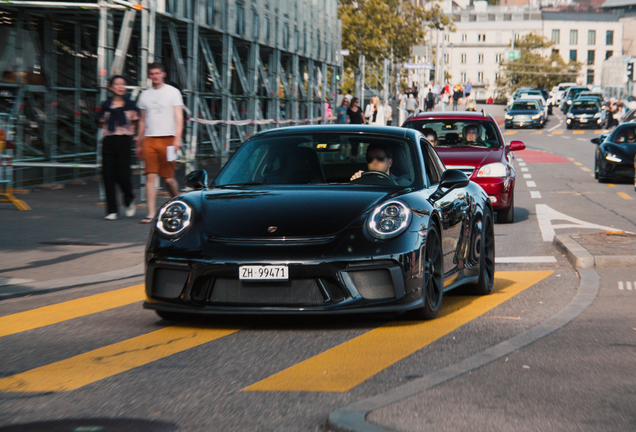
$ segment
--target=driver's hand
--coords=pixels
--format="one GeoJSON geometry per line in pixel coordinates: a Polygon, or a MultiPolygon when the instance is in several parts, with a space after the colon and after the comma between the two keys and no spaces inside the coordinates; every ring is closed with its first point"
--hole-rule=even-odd
{"type": "Polygon", "coordinates": [[[350,181],[352,181],[356,179],[360,178],[363,173],[363,171],[361,170],[357,172],[351,177],[350,181]]]}

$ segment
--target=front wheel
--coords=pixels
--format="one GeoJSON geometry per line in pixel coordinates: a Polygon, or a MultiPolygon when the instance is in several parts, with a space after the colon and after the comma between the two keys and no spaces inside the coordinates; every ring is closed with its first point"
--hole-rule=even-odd
{"type": "Polygon", "coordinates": [[[509,207],[505,209],[497,211],[497,223],[514,223],[514,194],[513,192],[509,207]]]}
{"type": "Polygon", "coordinates": [[[423,305],[419,308],[411,311],[407,316],[412,319],[421,320],[430,320],[436,317],[441,307],[443,295],[443,256],[442,256],[440,235],[436,225],[432,225],[428,230],[425,249],[424,274],[422,286],[423,305]]]}
{"type": "Polygon", "coordinates": [[[479,243],[475,245],[475,249],[479,254],[479,277],[478,282],[472,288],[475,295],[486,295],[492,292],[494,284],[495,260],[495,243],[492,213],[489,209],[485,209],[483,219],[481,222],[481,235],[477,239],[479,243]]]}

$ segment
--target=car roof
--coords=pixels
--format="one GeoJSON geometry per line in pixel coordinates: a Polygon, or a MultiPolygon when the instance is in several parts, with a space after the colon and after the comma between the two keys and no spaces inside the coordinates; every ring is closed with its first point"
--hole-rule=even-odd
{"type": "Polygon", "coordinates": [[[496,122],[490,113],[480,112],[456,111],[443,112],[439,112],[422,112],[406,120],[405,121],[430,119],[435,120],[478,120],[496,122]]]}
{"type": "Polygon", "coordinates": [[[319,133],[361,133],[370,134],[389,135],[397,137],[406,137],[408,133],[409,129],[385,126],[353,125],[305,125],[301,126],[293,126],[271,129],[260,132],[252,137],[273,136],[285,136],[298,134],[319,133]]]}
{"type": "Polygon", "coordinates": [[[581,97],[583,98],[578,98],[573,102],[575,103],[579,102],[583,102],[588,101],[598,103],[598,101],[596,98],[592,97],[581,97]]]}

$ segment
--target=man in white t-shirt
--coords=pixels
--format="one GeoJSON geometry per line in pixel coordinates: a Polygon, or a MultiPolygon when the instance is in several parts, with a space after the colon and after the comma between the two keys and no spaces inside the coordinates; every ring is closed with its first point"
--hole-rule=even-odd
{"type": "Polygon", "coordinates": [[[183,126],[183,99],[180,91],[176,88],[165,83],[166,72],[160,63],[151,63],[148,68],[148,76],[153,85],[141,93],[137,104],[141,111],[138,129],[136,152],[138,158],[144,160],[145,166],[148,215],[141,223],[151,223],[155,215],[156,209],[156,180],[158,175],[163,178],[171,196],[176,197],[179,193],[179,186],[174,177],[175,156],[182,144],[181,142],[183,126]]]}

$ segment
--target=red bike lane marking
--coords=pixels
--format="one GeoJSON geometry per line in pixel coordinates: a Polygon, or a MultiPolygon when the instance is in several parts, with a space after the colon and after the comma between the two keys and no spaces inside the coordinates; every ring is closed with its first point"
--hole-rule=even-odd
{"type": "Polygon", "coordinates": [[[515,157],[519,158],[528,163],[570,163],[569,160],[561,156],[546,152],[534,150],[527,150],[515,152],[515,157]]]}

